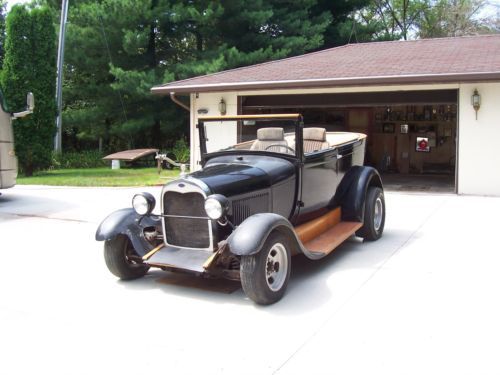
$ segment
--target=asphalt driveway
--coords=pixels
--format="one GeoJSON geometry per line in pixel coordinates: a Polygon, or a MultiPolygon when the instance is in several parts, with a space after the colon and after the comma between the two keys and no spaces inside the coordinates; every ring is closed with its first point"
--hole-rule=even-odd
{"type": "Polygon", "coordinates": [[[94,241],[97,224],[112,210],[129,206],[133,192],[147,190],[158,196],[160,188],[70,188],[19,186],[2,192],[0,199],[0,248],[3,265],[0,276],[0,374],[305,374],[500,374],[500,298],[500,247],[498,243],[500,198],[458,196],[450,194],[412,194],[397,192],[386,192],[388,214],[383,239],[373,243],[364,243],[353,237],[323,261],[313,262],[301,257],[294,258],[291,281],[285,298],[274,306],[260,307],[255,305],[231,282],[207,282],[182,275],[153,270],[143,279],[130,282],[117,281],[106,269],[102,254],[102,244],[94,241]]]}

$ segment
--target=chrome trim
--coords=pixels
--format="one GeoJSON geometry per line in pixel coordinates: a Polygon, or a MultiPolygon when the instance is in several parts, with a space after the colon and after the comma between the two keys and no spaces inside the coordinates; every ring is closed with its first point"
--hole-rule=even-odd
{"type": "Polygon", "coordinates": [[[159,216],[164,217],[173,217],[182,218],[195,219],[212,220],[207,216],[203,217],[191,216],[173,215],[168,215],[162,214],[159,216]]]}
{"type": "MultiPolygon", "coordinates": [[[[206,199],[208,195],[201,186],[205,186],[208,192],[210,192],[209,188],[202,182],[188,176],[188,178],[176,180],[165,185],[164,186],[161,193],[161,201],[160,205],[161,209],[161,216],[185,218],[189,218],[189,216],[169,215],[165,215],[164,198],[164,194],[171,191],[183,194],[186,193],[199,193],[206,199]]],[[[200,217],[195,218],[207,220],[208,224],[209,238],[209,247],[205,248],[195,248],[169,244],[167,241],[167,236],[164,219],[162,219],[163,239],[164,244],[171,247],[185,249],[196,249],[208,251],[214,251],[214,244],[212,222],[207,216],[206,218],[200,217]]]]}

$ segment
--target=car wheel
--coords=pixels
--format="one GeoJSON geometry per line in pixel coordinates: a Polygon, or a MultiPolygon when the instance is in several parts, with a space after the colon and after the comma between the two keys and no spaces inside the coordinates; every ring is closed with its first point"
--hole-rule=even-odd
{"type": "Polygon", "coordinates": [[[240,273],[241,281],[243,289],[246,295],[258,304],[265,305],[273,304],[281,299],[285,292],[289,279],[291,267],[291,256],[288,238],[284,235],[278,232],[273,232],[268,237],[260,252],[256,254],[247,256],[242,256],[241,260],[240,273]]]}
{"type": "Polygon", "coordinates": [[[140,258],[135,251],[128,237],[124,235],[120,234],[115,237],[104,242],[104,254],[105,262],[110,272],[114,275],[123,280],[129,280],[143,277],[148,271],[150,267],[140,262],[140,258]]]}
{"type": "Polygon", "coordinates": [[[385,223],[385,202],[383,190],[378,187],[369,187],[366,198],[365,205],[365,214],[363,227],[356,232],[356,235],[368,241],[374,241],[379,239],[382,235],[385,223]]]}

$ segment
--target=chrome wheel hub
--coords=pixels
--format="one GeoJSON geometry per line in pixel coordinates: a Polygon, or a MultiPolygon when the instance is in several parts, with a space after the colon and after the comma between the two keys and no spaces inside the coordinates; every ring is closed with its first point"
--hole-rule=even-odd
{"type": "Polygon", "coordinates": [[[382,224],[383,214],[383,207],[382,198],[378,197],[375,203],[373,221],[374,219],[374,229],[378,232],[380,229],[382,224]]]}
{"type": "Polygon", "coordinates": [[[284,245],[280,243],[276,243],[270,250],[267,257],[266,264],[266,281],[270,289],[275,292],[280,290],[284,284],[287,275],[288,267],[288,262],[287,253],[284,245]]]}

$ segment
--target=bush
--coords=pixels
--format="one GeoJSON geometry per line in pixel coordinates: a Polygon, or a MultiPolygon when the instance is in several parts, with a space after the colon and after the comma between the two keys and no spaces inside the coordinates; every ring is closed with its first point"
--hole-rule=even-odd
{"type": "Polygon", "coordinates": [[[174,156],[176,161],[180,163],[185,163],[189,162],[190,158],[190,150],[189,145],[186,141],[185,139],[181,138],[175,142],[175,144],[171,151],[171,152],[174,156]]]}
{"type": "Polygon", "coordinates": [[[62,169],[85,168],[94,168],[107,166],[106,160],[102,160],[104,155],[98,151],[84,151],[80,152],[73,152],[61,153],[53,152],[52,157],[51,169],[62,169]]]}
{"type": "Polygon", "coordinates": [[[1,80],[7,104],[12,111],[21,111],[26,105],[26,95],[29,91],[33,92],[36,104],[33,114],[23,119],[16,120],[14,124],[15,151],[18,156],[20,170],[26,175],[31,176],[34,171],[46,169],[50,166],[54,137],[56,131],[55,122],[56,108],[55,93],[56,71],[56,34],[51,11],[45,7],[30,9],[23,5],[17,5],[12,8],[6,19],[6,26],[5,55],[1,80]]]}

